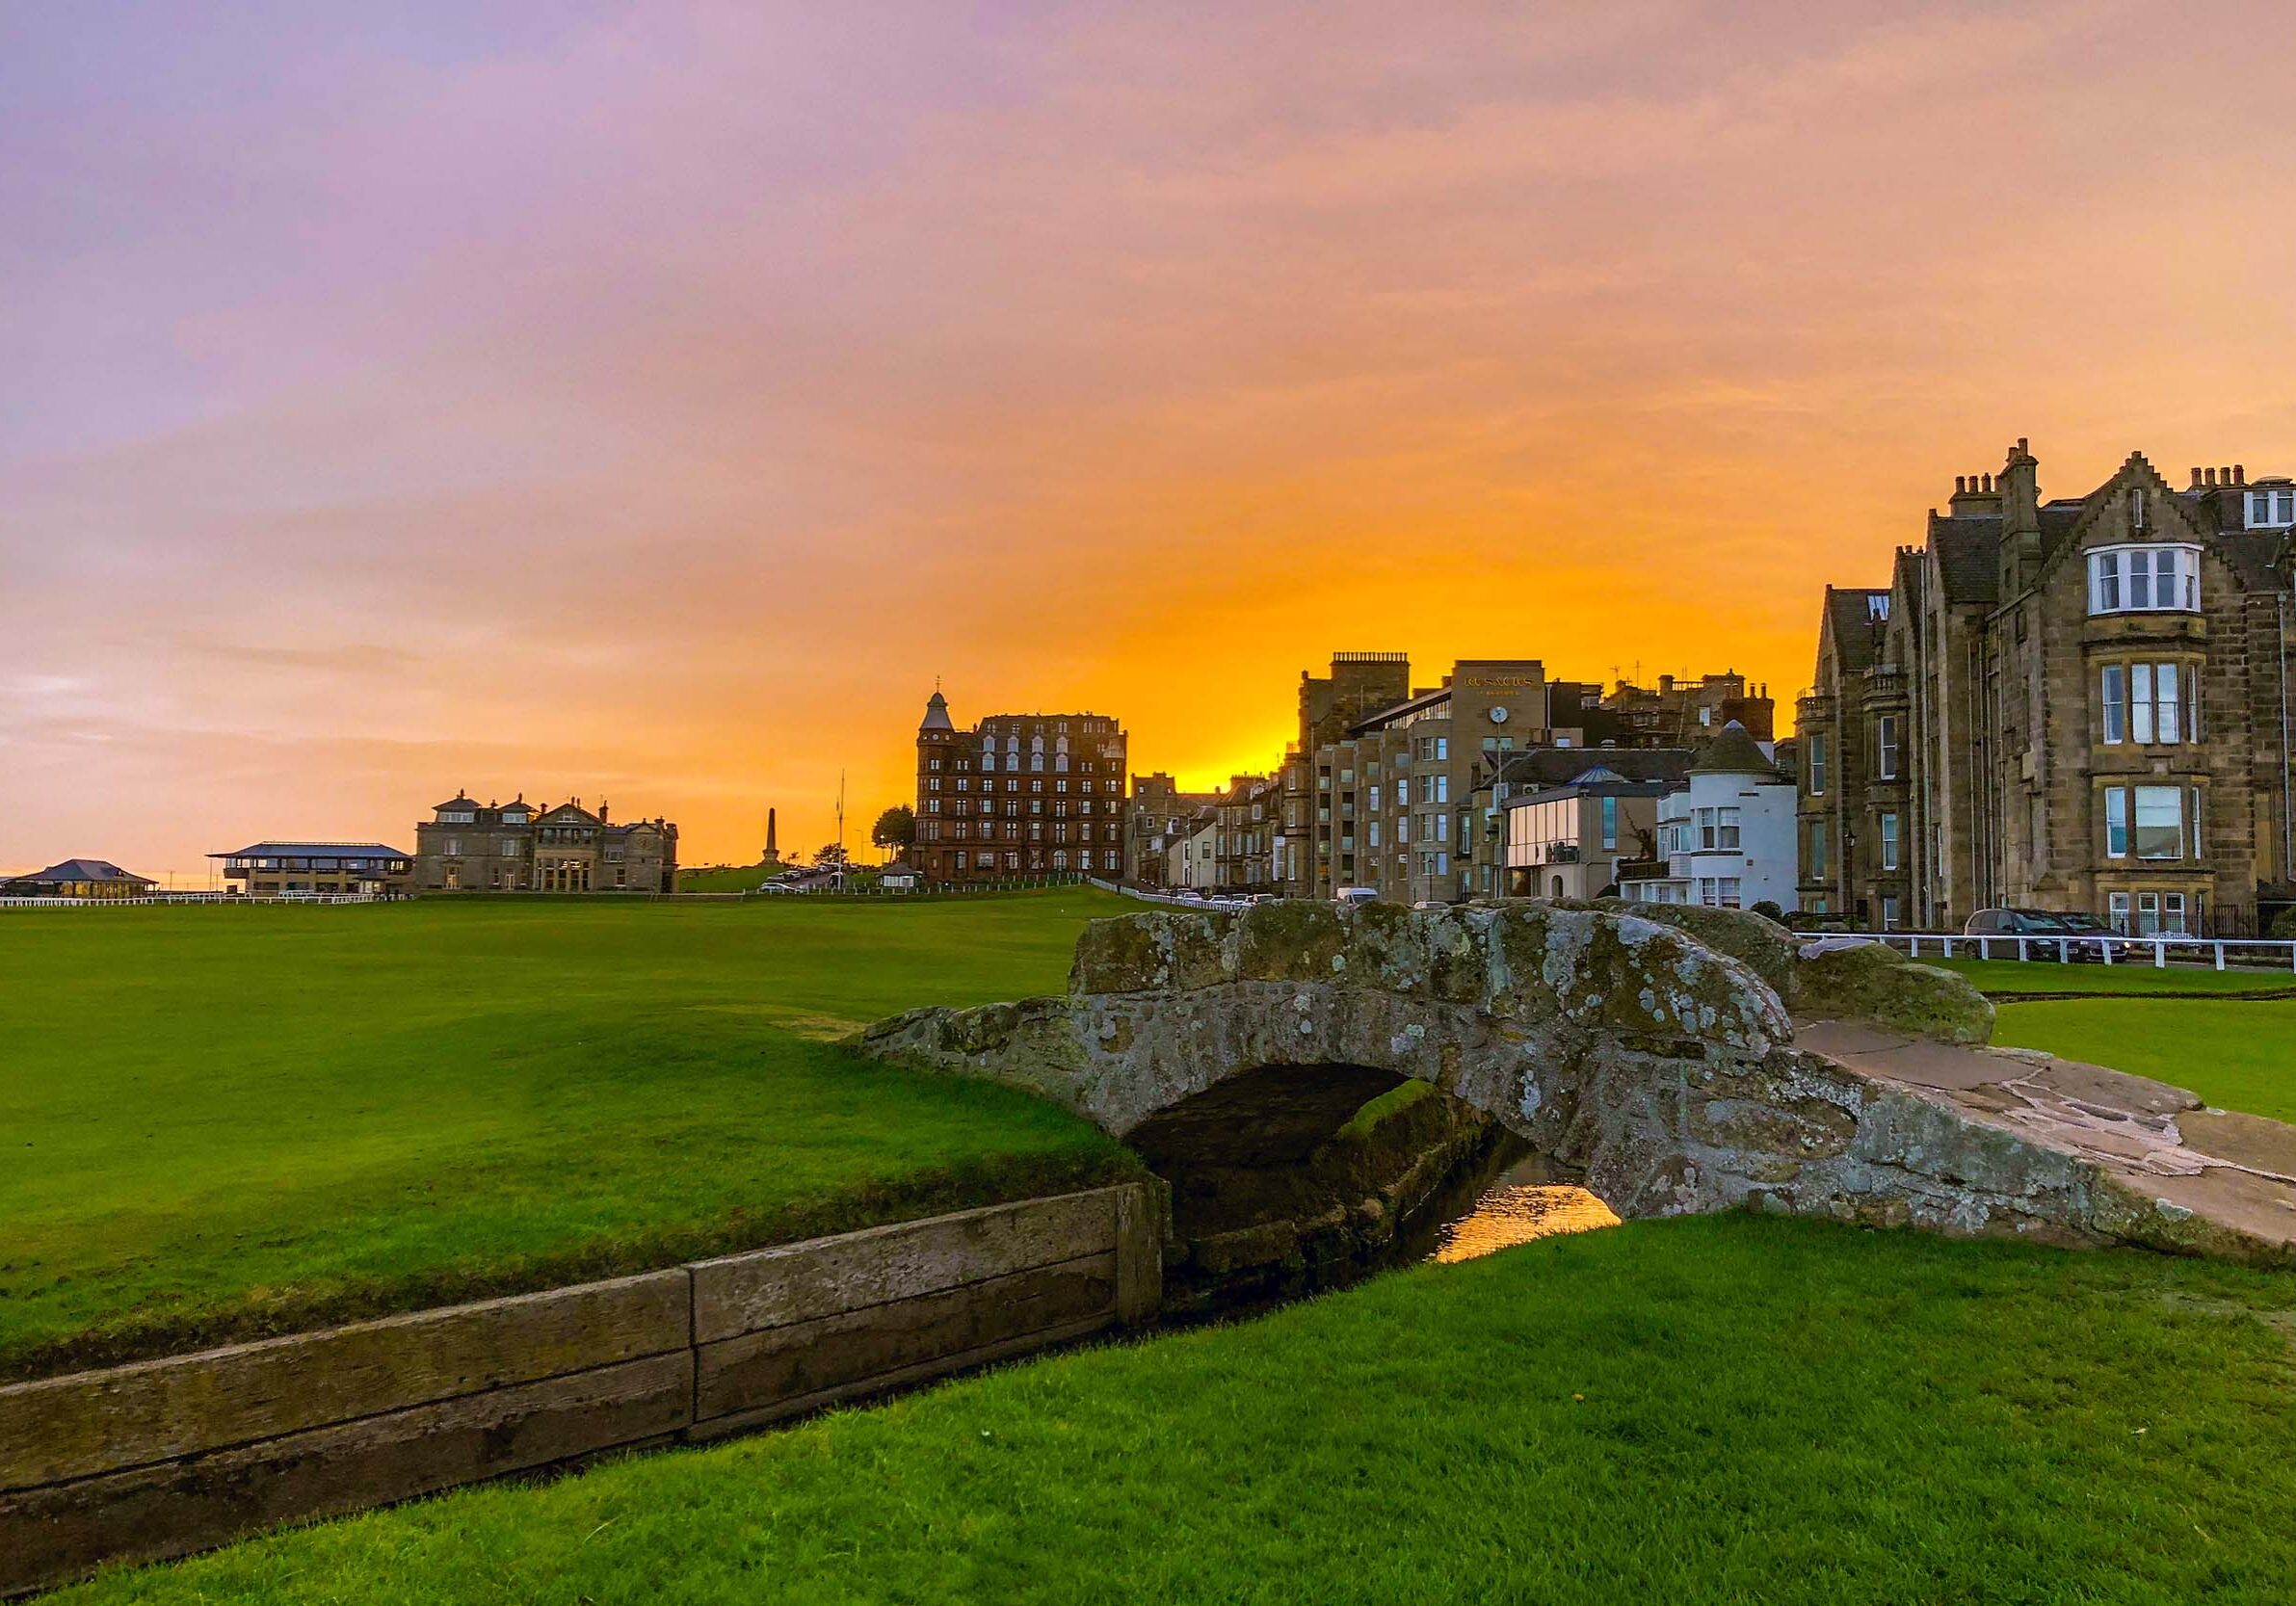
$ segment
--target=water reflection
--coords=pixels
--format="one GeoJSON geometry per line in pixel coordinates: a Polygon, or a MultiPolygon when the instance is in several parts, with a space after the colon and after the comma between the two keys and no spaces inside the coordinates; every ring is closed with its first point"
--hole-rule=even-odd
{"type": "Polygon", "coordinates": [[[1555,1180],[1550,1167],[1535,1156],[1518,1161],[1492,1180],[1477,1198],[1471,1209],[1442,1226],[1427,1258],[1439,1264],[1468,1260],[1544,1236],[1620,1225],[1620,1218],[1598,1198],[1582,1187],[1555,1180]]]}

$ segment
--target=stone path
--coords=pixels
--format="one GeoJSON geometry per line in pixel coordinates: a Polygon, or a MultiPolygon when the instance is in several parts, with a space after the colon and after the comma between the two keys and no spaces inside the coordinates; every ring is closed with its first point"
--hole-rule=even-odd
{"type": "Polygon", "coordinates": [[[2207,1109],[2194,1093],[2160,1082],[2028,1049],[1961,1046],[1894,1034],[1866,1025],[1834,1020],[1796,1021],[1794,1043],[1868,1076],[1900,1085],[1925,1098],[2091,1162],[2173,1212],[2188,1212],[2284,1253],[2296,1249],[2296,1126],[2251,1115],[2207,1109]]]}

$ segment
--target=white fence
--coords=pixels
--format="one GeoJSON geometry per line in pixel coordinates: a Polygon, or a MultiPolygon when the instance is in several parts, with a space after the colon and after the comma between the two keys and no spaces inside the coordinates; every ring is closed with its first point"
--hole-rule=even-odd
{"type": "Polygon", "coordinates": [[[314,894],[245,895],[222,893],[163,893],[128,898],[12,896],[0,898],[0,908],[98,908],[169,905],[236,906],[245,905],[339,905],[363,904],[381,901],[376,894],[314,894]]]}
{"type": "Polygon", "coordinates": [[[2106,963],[2147,963],[2161,969],[2172,964],[2207,965],[2220,972],[2230,967],[2286,969],[2296,974],[2296,940],[2210,938],[2182,935],[1975,935],[1957,933],[1862,933],[1920,959],[1926,952],[1940,957],[2067,962],[2089,959],[2106,963]]]}

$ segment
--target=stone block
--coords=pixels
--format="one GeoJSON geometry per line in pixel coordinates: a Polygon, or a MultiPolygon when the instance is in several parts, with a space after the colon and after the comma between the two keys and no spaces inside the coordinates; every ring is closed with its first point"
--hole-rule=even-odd
{"type": "Polygon", "coordinates": [[[1911,961],[1895,950],[1882,943],[1861,943],[1829,950],[1797,961],[1796,1012],[1812,1018],[1866,1020],[1913,1035],[1946,1041],[1978,1044],[1990,1041],[1994,1022],[1993,1004],[1958,973],[1911,961]]]}
{"type": "Polygon", "coordinates": [[[1313,900],[1280,900],[1252,907],[1241,918],[1237,975],[1245,981],[1332,982],[1341,978],[1351,931],[1344,913],[1336,905],[1313,900]]]}

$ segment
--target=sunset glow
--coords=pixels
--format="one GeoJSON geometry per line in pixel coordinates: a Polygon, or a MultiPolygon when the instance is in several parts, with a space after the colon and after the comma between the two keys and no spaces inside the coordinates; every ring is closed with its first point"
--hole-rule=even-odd
{"type": "Polygon", "coordinates": [[[1878,583],[1952,485],[2029,435],[2046,494],[2086,491],[2127,455],[2296,473],[2296,387],[2279,359],[2296,329],[2291,32],[2277,4],[1335,6],[437,4],[14,6],[0,18],[0,870],[97,854],[151,876],[205,877],[204,854],[263,836],[411,840],[412,822],[456,788],[675,818],[687,864],[755,858],[771,803],[787,851],[823,842],[843,771],[855,840],[913,783],[913,728],[938,675],[960,726],[996,711],[1093,710],[1124,720],[1134,767],[1206,784],[1280,757],[1300,674],[1340,648],[1407,648],[1424,679],[1462,656],[1541,656],[1555,676],[1739,669],[1790,703],[1809,676],[1823,583],[1878,583]]]}

